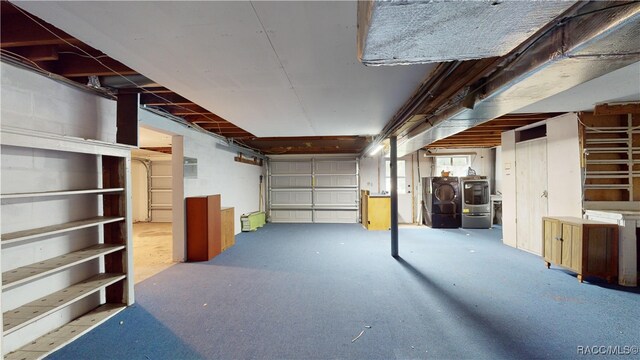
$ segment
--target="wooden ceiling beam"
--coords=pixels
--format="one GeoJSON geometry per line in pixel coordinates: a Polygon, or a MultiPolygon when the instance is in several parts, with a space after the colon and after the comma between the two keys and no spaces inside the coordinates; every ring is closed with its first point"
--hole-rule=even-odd
{"type": "Polygon", "coordinates": [[[2,24],[2,30],[0,33],[0,48],[48,45],[57,45],[69,43],[78,44],[81,42],[68,34],[42,21],[35,22],[21,13],[11,13],[5,14],[4,12],[7,6],[12,8],[12,4],[5,5],[5,1],[2,1],[2,14],[0,21],[2,24]]]}
{"type": "Polygon", "coordinates": [[[7,49],[6,50],[24,57],[30,60],[35,62],[46,61],[55,61],[59,59],[58,49],[58,45],[43,45],[39,46],[18,47],[7,49]]]}
{"type": "Polygon", "coordinates": [[[162,105],[195,105],[193,102],[175,93],[155,93],[151,94],[145,93],[140,94],[140,100],[141,104],[149,105],[153,106],[162,105]]]}
{"type": "Polygon", "coordinates": [[[159,94],[168,93],[174,93],[173,91],[168,89],[164,87],[146,87],[144,88],[146,93],[155,93],[159,94]]]}
{"type": "Polygon", "coordinates": [[[138,73],[119,62],[108,57],[98,59],[109,68],[107,68],[94,59],[82,57],[77,55],[71,55],[61,54],[59,59],[60,69],[60,75],[67,77],[100,76],[104,76],[117,75],[116,72],[122,75],[134,75],[138,73]]]}
{"type": "Polygon", "coordinates": [[[608,115],[617,115],[636,114],[640,114],[640,103],[630,103],[626,104],[600,104],[595,106],[593,115],[597,116],[608,115]]]}
{"type": "Polygon", "coordinates": [[[208,130],[229,129],[237,129],[242,130],[242,129],[232,124],[221,124],[201,123],[195,123],[199,126],[203,128],[208,130]]]}

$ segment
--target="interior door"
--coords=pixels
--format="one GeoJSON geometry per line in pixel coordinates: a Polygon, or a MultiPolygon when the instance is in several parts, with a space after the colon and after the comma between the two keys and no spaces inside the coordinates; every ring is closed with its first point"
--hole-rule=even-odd
{"type": "Polygon", "coordinates": [[[542,217],[546,216],[548,211],[547,182],[547,160],[546,137],[523,142],[516,143],[516,226],[517,230],[516,243],[517,248],[542,256],[543,239],[542,217]]]}

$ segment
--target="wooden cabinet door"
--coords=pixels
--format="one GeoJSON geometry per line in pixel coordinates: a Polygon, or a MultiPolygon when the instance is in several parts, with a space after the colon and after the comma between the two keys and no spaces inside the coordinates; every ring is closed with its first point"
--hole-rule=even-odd
{"type": "Polygon", "coordinates": [[[562,233],[561,224],[559,220],[548,218],[543,218],[543,253],[544,259],[552,263],[559,264],[561,263],[562,255],[562,244],[560,240],[562,233]]]}
{"type": "Polygon", "coordinates": [[[580,272],[581,260],[582,228],[580,225],[564,223],[562,225],[562,236],[561,247],[562,255],[560,264],[577,272],[580,272]]]}

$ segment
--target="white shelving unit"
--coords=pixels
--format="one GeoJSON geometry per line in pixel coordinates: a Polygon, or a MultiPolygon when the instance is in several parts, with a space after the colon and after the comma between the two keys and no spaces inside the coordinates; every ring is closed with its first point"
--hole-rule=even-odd
{"type": "MultiPolygon", "coordinates": [[[[3,128],[1,138],[2,148],[33,154],[34,161],[46,162],[49,157],[68,162],[66,178],[73,179],[79,171],[84,175],[93,173],[94,188],[34,191],[33,186],[45,188],[50,184],[27,181],[24,190],[0,194],[3,214],[3,227],[12,230],[1,234],[0,241],[2,248],[2,354],[5,359],[40,359],[67,344],[119,312],[134,302],[131,251],[131,206],[128,201],[130,197],[130,146],[107,143],[57,135],[3,128]],[[50,219],[45,211],[52,208],[56,210],[50,219]],[[30,218],[15,222],[23,212],[30,218]],[[73,211],[76,205],[91,212],[73,211]],[[59,253],[49,257],[48,250],[53,248],[59,253]],[[61,217],[68,217],[67,221],[51,224],[61,217]],[[72,164],[76,157],[83,159],[80,164],[72,164]],[[5,220],[5,214],[10,214],[10,220],[5,220]]],[[[3,172],[21,171],[8,165],[3,164],[3,172]]],[[[47,166],[42,166],[43,178],[56,176],[47,173],[47,166]]],[[[11,184],[12,191],[23,184],[11,184]]]]}

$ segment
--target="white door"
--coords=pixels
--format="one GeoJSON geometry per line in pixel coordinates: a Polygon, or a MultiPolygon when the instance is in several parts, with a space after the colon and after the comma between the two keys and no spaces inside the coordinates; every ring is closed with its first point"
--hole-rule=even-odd
{"type": "Polygon", "coordinates": [[[538,255],[542,255],[542,217],[547,215],[547,159],[546,138],[542,138],[523,142],[516,143],[516,232],[516,247],[538,255]]]}
{"type": "Polygon", "coordinates": [[[358,219],[358,166],[356,158],[332,159],[317,158],[301,160],[271,160],[269,164],[269,200],[270,218],[272,222],[333,223],[356,223],[358,219]]]}

